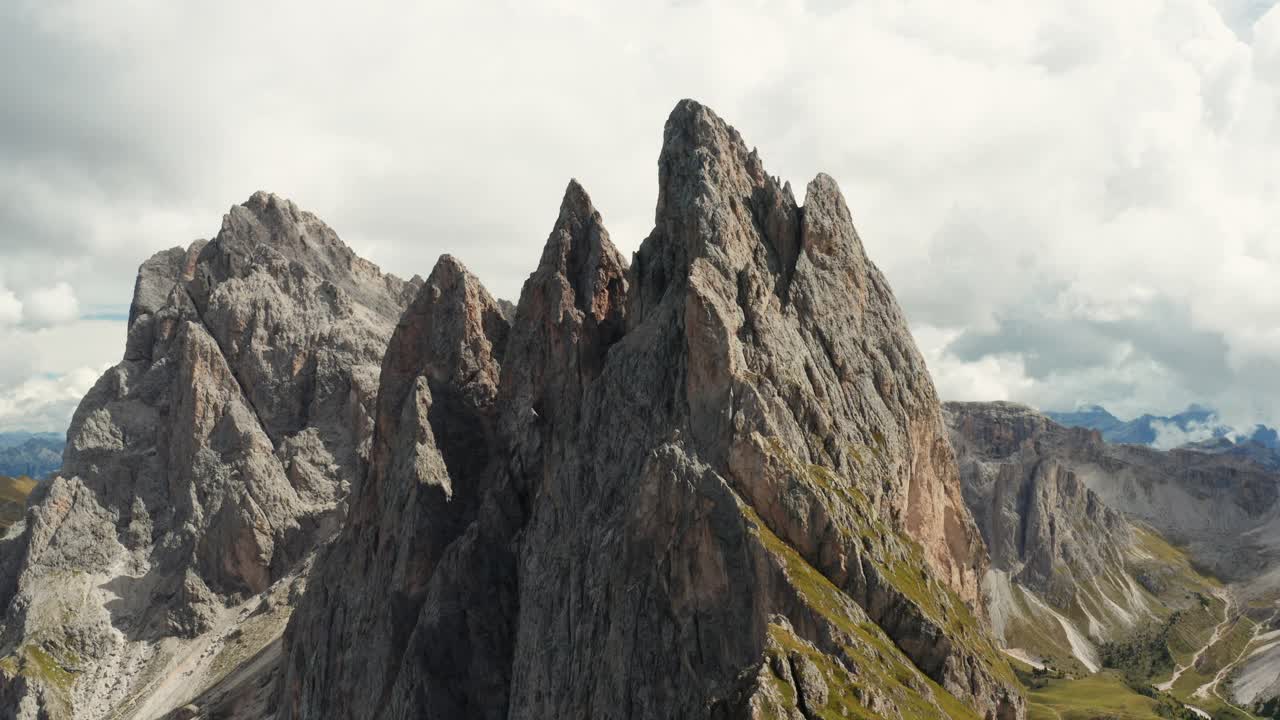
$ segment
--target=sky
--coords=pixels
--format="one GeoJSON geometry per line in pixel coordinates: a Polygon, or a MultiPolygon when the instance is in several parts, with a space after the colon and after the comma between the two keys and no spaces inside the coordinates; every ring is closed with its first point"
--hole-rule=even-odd
{"type": "Polygon", "coordinates": [[[714,108],[758,148],[769,170],[800,187],[820,171],[840,182],[869,255],[887,274],[945,399],[1016,400],[1049,410],[1101,403],[1120,416],[1177,411],[1194,402],[1216,407],[1229,422],[1280,424],[1280,10],[1269,0],[987,0],[830,0],[755,2],[326,2],[143,0],[7,0],[0,4],[0,285],[0,429],[60,430],[95,377],[122,357],[128,303],[138,264],[156,251],[214,235],[226,210],[261,188],[285,195],[328,222],[354,250],[399,276],[426,275],[441,253],[458,255],[499,296],[513,298],[536,262],[569,177],[584,183],[621,250],[631,253],[652,227],[663,121],[678,99],[690,96],[714,108]]]}

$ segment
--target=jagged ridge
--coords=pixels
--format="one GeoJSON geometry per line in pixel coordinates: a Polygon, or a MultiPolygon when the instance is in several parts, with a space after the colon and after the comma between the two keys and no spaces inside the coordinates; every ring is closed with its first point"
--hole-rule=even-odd
{"type": "Polygon", "coordinates": [[[20,534],[7,542],[0,577],[0,606],[5,608],[0,651],[0,714],[15,717],[152,716],[218,678],[237,655],[269,650],[291,608],[280,601],[316,544],[336,529],[350,479],[364,474],[378,366],[394,324],[418,285],[387,276],[352,253],[325,224],[282,198],[260,192],[229,211],[215,240],[159,253],[141,266],[131,307],[125,356],[85,397],[72,420],[61,476],[39,487],[20,534]],[[179,662],[193,678],[175,675],[179,662]]]}
{"type": "Polygon", "coordinates": [[[985,563],[981,540],[963,503],[936,396],[889,288],[865,255],[834,181],[823,175],[811,182],[802,208],[728,125],[696,102],[679,103],[665,128],[655,228],[627,268],[583,190],[571,183],[538,268],[525,285],[510,327],[497,303],[451,258],[442,259],[398,327],[384,362],[371,472],[354,497],[350,521],[324,557],[289,631],[280,713],[285,717],[760,717],[845,711],[882,716],[1022,717],[1014,681],[983,634],[978,589],[985,563]]]}

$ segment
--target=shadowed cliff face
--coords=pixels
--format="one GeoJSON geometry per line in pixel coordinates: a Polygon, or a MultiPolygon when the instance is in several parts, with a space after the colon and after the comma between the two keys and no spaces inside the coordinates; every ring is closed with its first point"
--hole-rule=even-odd
{"type": "Polygon", "coordinates": [[[963,500],[932,384],[885,280],[866,257],[834,180],[822,175],[809,184],[802,207],[731,128],[700,104],[683,101],[665,127],[655,228],[627,267],[582,188],[571,182],[544,252],[513,313],[504,311],[454,258],[442,258],[395,331],[383,364],[370,471],[355,491],[345,529],[321,557],[288,633],[279,707],[282,717],[725,717],[811,717],[844,710],[885,716],[1022,717],[1014,682],[985,636],[978,601],[986,554],[963,500]]]}
{"type": "Polygon", "coordinates": [[[6,543],[0,601],[5,610],[0,655],[12,661],[0,675],[0,714],[94,718],[117,712],[128,717],[165,676],[173,648],[206,641],[228,608],[290,577],[321,540],[337,529],[352,478],[363,476],[372,429],[378,368],[393,326],[417,288],[356,257],[326,225],[282,198],[260,192],[229,211],[215,240],[159,253],[141,266],[135,288],[123,361],[105,374],[80,404],[71,425],[61,475],[38,489],[22,533],[6,543]]]}

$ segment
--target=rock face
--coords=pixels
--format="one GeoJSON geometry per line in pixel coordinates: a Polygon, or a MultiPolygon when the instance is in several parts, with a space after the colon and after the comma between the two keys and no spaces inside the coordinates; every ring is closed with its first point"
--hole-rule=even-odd
{"type": "Polygon", "coordinates": [[[1101,494],[1137,472],[1153,481],[1172,464],[1169,453],[1104,443],[1097,431],[1063,427],[1028,407],[1004,402],[945,404],[945,415],[958,458],[965,499],[990,550],[991,570],[983,583],[995,634],[1013,653],[1072,672],[1096,671],[1100,663],[1099,644],[1127,637],[1133,630],[1162,621],[1187,604],[1189,598],[1219,592],[1213,584],[1197,572],[1149,526],[1139,526],[1106,503],[1101,494]]]}
{"type": "Polygon", "coordinates": [[[22,717],[153,717],[202,690],[201,679],[217,680],[241,654],[268,647],[288,616],[286,597],[307,555],[338,527],[351,479],[363,477],[373,426],[379,364],[396,321],[417,289],[357,257],[318,219],[277,196],[260,193],[228,212],[216,239],[159,253],[141,266],[130,313],[125,358],[99,380],[74,414],[60,476],[38,488],[20,535],[11,541],[15,565],[0,575],[0,607],[5,607],[0,652],[0,715],[22,717]]]}
{"type": "Polygon", "coordinates": [[[822,174],[808,186],[802,207],[733,130],[705,107],[684,100],[665,127],[655,228],[627,267],[582,188],[571,182],[545,250],[513,313],[504,310],[454,258],[442,258],[397,326],[383,362],[369,472],[353,491],[350,516],[337,540],[323,552],[287,633],[278,711],[283,718],[814,717],[843,712],[892,717],[1023,718],[1015,682],[984,635],[979,600],[986,559],[980,535],[966,508],[933,386],[885,280],[866,257],[836,183],[822,174]]]}
{"type": "Polygon", "coordinates": [[[1057,429],[1050,420],[1028,408],[1007,403],[947,403],[946,409],[959,462],[964,495],[988,547],[992,567],[1008,574],[1015,581],[1064,605],[1079,585],[1105,573],[1133,543],[1133,530],[1123,516],[1103,504],[1070,467],[1070,460],[1045,451],[1038,440],[1057,429]]]}
{"type": "Polygon", "coordinates": [[[1072,471],[1106,506],[1149,524],[1174,542],[1186,545],[1199,563],[1223,579],[1250,583],[1265,579],[1280,557],[1280,526],[1277,521],[1280,497],[1280,474],[1246,455],[1192,447],[1163,451],[1143,446],[1105,443],[1098,431],[1063,427],[1027,409],[1000,403],[948,404],[954,429],[960,420],[989,434],[983,439],[961,428],[961,433],[970,436],[993,453],[1003,456],[1017,454],[1017,444],[1030,442],[1042,457],[1052,457],[1072,471]],[[990,424],[977,418],[999,414],[1018,419],[990,424]]]}

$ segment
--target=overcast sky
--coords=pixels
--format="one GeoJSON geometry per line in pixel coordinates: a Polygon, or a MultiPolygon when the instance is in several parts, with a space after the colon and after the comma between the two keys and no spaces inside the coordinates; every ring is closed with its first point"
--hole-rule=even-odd
{"type": "Polygon", "coordinates": [[[1100,402],[1122,416],[1178,410],[1194,401],[1217,407],[1233,422],[1280,422],[1280,10],[1255,0],[906,1],[723,2],[360,2],[4,0],[0,13],[0,429],[62,429],[79,397],[123,351],[124,321],[137,265],[154,251],[215,234],[226,209],[261,188],[286,195],[324,219],[358,252],[399,275],[427,274],[439,253],[457,254],[499,295],[513,298],[536,261],[570,176],[586,185],[619,247],[631,252],[652,226],[662,121],[678,99],[691,96],[713,107],[758,147],[770,171],[801,186],[820,170],[838,178],[869,252],[896,290],[945,399],[1016,399],[1050,410],[1100,402]]]}

